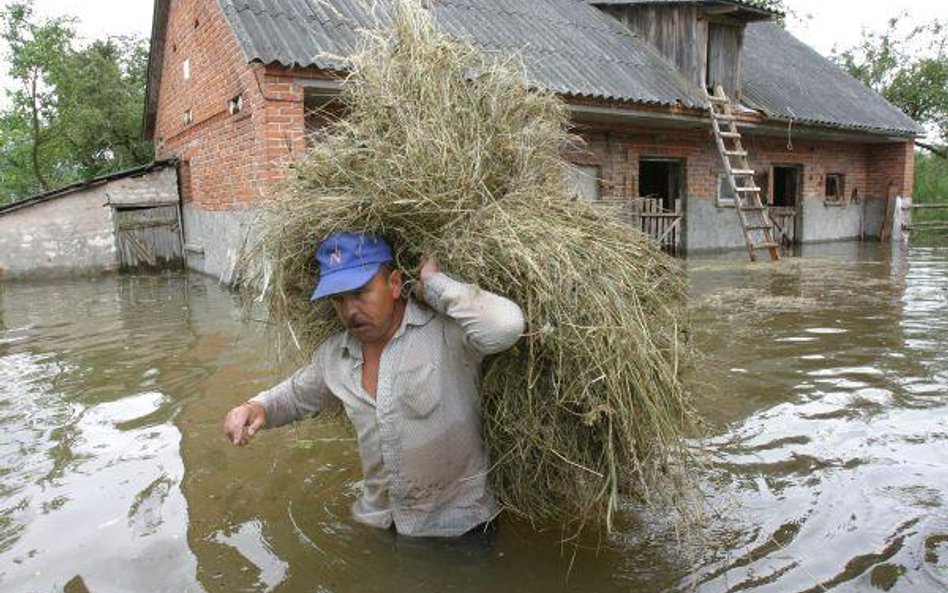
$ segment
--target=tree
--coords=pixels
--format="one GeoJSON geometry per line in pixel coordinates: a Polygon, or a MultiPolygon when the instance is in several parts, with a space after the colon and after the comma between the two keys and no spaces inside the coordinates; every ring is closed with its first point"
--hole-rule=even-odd
{"type": "Polygon", "coordinates": [[[55,72],[50,81],[57,90],[58,119],[55,126],[63,141],[80,178],[87,179],[104,173],[127,168],[148,162],[153,158],[153,148],[151,143],[142,139],[141,129],[144,110],[145,81],[149,48],[142,42],[132,38],[110,38],[95,41],[87,47],[68,56],[62,69],[55,72]]]}
{"type": "Polygon", "coordinates": [[[18,83],[18,88],[10,94],[12,108],[1,117],[12,131],[8,146],[5,141],[3,153],[10,160],[5,164],[21,169],[13,178],[26,184],[23,189],[48,189],[52,181],[45,157],[52,151],[45,145],[55,143],[55,136],[49,133],[49,123],[54,117],[55,97],[47,82],[52,71],[61,68],[61,61],[74,35],[69,18],[59,18],[37,23],[32,20],[32,6],[27,3],[12,3],[2,15],[5,25],[0,35],[9,46],[9,76],[18,83]],[[32,174],[32,180],[25,174],[27,168],[32,174]]]}
{"type": "MultiPolygon", "coordinates": [[[[904,30],[901,16],[889,20],[886,30],[882,32],[866,32],[858,45],[838,52],[834,49],[832,58],[850,74],[883,96],[894,105],[935,134],[939,145],[948,141],[948,52],[946,48],[945,25],[938,21],[904,30]]],[[[948,159],[948,153],[943,149],[924,142],[916,142],[920,146],[948,159]]]]}
{"type": "Polygon", "coordinates": [[[11,105],[0,114],[0,203],[148,162],[153,158],[153,147],[141,138],[148,50],[145,40],[113,36],[78,48],[72,18],[37,19],[29,1],[12,2],[2,13],[4,23],[0,36],[8,46],[9,75],[17,87],[8,93],[11,105]]]}

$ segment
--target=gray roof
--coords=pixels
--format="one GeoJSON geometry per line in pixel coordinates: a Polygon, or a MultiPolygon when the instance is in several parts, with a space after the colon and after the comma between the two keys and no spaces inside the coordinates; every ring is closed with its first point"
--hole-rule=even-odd
{"type": "MultiPolygon", "coordinates": [[[[532,84],[569,96],[704,109],[704,91],[689,80],[645,42],[585,0],[446,0],[430,0],[432,15],[446,34],[465,39],[488,52],[521,52],[532,84]]],[[[748,23],[744,52],[744,101],[771,117],[792,118],[803,123],[913,135],[920,131],[917,124],[820,55],[778,27],[768,23],[748,23]]],[[[356,48],[361,30],[376,28],[387,20],[385,0],[218,0],[249,60],[295,67],[314,67],[330,70],[345,70],[344,58],[356,48]]]]}
{"type": "Polygon", "coordinates": [[[898,133],[924,133],[913,120],[831,62],[781,28],[771,23],[758,23],[747,26],[744,41],[743,99],[745,103],[770,117],[826,125],[840,125],[851,128],[898,133]]]}
{"type": "MultiPolygon", "coordinates": [[[[650,47],[636,39],[632,33],[582,0],[544,0],[540,11],[536,0],[440,0],[431,3],[435,20],[447,35],[465,39],[486,51],[521,52],[532,84],[567,95],[668,105],[680,103],[690,107],[701,107],[704,103],[703,93],[650,47]]],[[[357,45],[360,29],[376,27],[387,19],[384,9],[371,15],[364,0],[281,0],[277,2],[261,0],[219,0],[249,59],[291,66],[344,69],[346,64],[335,57],[350,54],[357,45]]]]}

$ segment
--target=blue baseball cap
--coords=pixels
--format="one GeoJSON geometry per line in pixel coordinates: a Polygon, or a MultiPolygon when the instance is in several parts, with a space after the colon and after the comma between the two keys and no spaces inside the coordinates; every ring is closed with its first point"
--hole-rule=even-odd
{"type": "Polygon", "coordinates": [[[370,281],[381,265],[394,260],[391,248],[383,238],[373,233],[336,232],[332,234],[319,245],[316,252],[316,259],[319,265],[319,281],[312,295],[311,300],[359,289],[370,281]]]}

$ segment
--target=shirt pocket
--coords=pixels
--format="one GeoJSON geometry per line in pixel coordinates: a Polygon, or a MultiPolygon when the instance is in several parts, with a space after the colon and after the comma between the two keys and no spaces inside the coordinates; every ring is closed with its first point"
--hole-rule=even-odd
{"type": "Polygon", "coordinates": [[[440,390],[436,380],[435,365],[430,362],[422,362],[405,369],[400,374],[400,399],[405,411],[406,416],[410,418],[425,418],[431,415],[440,402],[440,390]]]}

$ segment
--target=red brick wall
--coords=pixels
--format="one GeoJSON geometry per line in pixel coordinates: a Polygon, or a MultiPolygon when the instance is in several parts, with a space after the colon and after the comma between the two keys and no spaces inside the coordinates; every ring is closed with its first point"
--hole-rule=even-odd
{"type": "MultiPolygon", "coordinates": [[[[896,187],[896,195],[911,196],[914,162],[913,143],[867,144],[793,138],[791,150],[787,137],[766,136],[745,132],[743,140],[749,154],[750,166],[757,171],[767,171],[772,165],[800,165],[803,169],[803,198],[823,198],[825,190],[825,176],[828,172],[845,174],[845,191],[848,196],[855,188],[860,198],[884,198],[890,186],[896,187]]],[[[710,129],[664,129],[614,126],[608,130],[598,126],[578,126],[575,131],[588,142],[585,150],[571,150],[566,156],[570,161],[580,164],[595,164],[601,167],[601,192],[603,196],[620,197],[638,196],[638,162],[642,157],[659,157],[684,159],[687,195],[702,198],[713,198],[716,194],[717,178],[723,169],[710,129]]]]}
{"type": "Polygon", "coordinates": [[[157,158],[177,157],[183,162],[182,188],[185,201],[209,210],[233,209],[264,198],[283,174],[279,162],[303,146],[303,89],[283,70],[268,71],[262,64],[248,64],[216,0],[180,0],[171,4],[159,95],[155,137],[157,158]],[[229,101],[241,95],[242,107],[238,114],[230,114],[229,101]],[[190,61],[190,79],[184,79],[182,63],[190,61]],[[187,125],[184,118],[188,109],[194,119],[187,125]]]}
{"type": "Polygon", "coordinates": [[[884,144],[871,147],[869,157],[872,164],[870,175],[870,183],[873,190],[881,197],[893,197],[897,196],[908,197],[913,196],[913,189],[915,162],[914,142],[909,141],[901,144],[884,144]]]}

